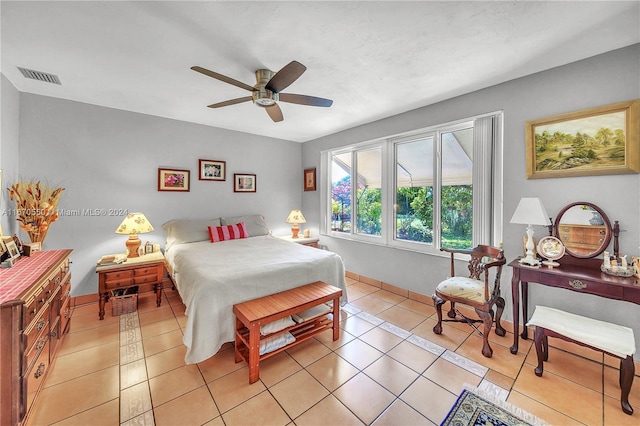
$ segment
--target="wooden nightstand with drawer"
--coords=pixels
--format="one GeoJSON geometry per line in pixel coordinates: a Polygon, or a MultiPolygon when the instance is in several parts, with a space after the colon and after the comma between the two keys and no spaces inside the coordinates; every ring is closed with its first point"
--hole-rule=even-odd
{"type": "Polygon", "coordinates": [[[319,237],[306,237],[300,236],[299,238],[295,238],[295,239],[288,235],[286,236],[278,236],[278,238],[288,241],[308,246],[318,248],[319,237]]]}
{"type": "Polygon", "coordinates": [[[96,271],[99,275],[99,316],[100,320],[104,320],[104,312],[105,304],[109,299],[112,291],[130,288],[136,286],[152,286],[156,294],[156,301],[158,308],[161,304],[161,295],[163,284],[164,275],[165,259],[160,251],[133,258],[129,258],[121,264],[101,265],[96,266],[96,271]]]}

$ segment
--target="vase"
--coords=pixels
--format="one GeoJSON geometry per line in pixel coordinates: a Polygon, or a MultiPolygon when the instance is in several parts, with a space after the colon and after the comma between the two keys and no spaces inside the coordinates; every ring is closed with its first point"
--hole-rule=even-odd
{"type": "Polygon", "coordinates": [[[592,211],[592,218],[588,219],[590,224],[595,226],[602,225],[604,224],[604,220],[599,212],[595,211],[592,211]]]}

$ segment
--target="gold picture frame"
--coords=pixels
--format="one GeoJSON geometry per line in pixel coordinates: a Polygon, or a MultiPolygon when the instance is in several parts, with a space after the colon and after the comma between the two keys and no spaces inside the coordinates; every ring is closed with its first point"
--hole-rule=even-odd
{"type": "Polygon", "coordinates": [[[526,169],[527,179],[568,177],[619,174],[640,173],[640,99],[636,99],[529,121],[525,122],[526,150],[526,169]]]}

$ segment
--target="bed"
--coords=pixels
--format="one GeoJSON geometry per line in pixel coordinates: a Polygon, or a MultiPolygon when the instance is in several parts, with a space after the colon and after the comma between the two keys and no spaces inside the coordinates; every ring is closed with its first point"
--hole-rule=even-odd
{"type": "Polygon", "coordinates": [[[180,220],[170,221],[163,225],[166,237],[165,254],[173,281],[186,307],[187,322],[185,327],[183,341],[187,348],[185,359],[187,364],[199,363],[216,354],[223,344],[234,340],[235,319],[232,310],[234,304],[271,294],[317,281],[322,281],[343,289],[342,306],[347,302],[344,264],[340,256],[332,252],[294,243],[272,236],[261,215],[215,218],[214,219],[180,220]],[[233,225],[232,233],[241,223],[244,227],[245,236],[234,235],[212,243],[212,236],[209,232],[228,228],[233,225]]]}

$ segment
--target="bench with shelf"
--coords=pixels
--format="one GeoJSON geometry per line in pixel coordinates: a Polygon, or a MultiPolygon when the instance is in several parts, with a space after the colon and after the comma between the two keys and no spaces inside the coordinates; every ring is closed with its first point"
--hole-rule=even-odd
{"type": "Polygon", "coordinates": [[[259,362],[329,329],[333,329],[333,340],[337,340],[339,336],[339,302],[343,290],[320,281],[281,292],[234,305],[232,310],[236,316],[235,345],[235,361],[239,362],[243,360],[249,365],[249,383],[253,383],[259,379],[259,362]],[[274,333],[261,336],[260,327],[289,316],[295,315],[314,307],[329,303],[327,312],[321,314],[284,328],[274,333]],[[287,332],[291,333],[295,337],[295,341],[269,352],[260,355],[260,341],[287,332]]]}

